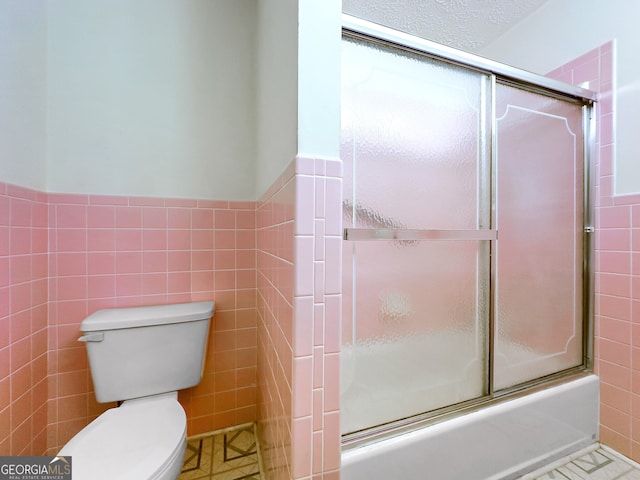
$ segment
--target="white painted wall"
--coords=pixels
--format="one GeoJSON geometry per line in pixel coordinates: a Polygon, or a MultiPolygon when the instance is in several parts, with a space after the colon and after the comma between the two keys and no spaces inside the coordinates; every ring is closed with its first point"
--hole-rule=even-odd
{"type": "Polygon", "coordinates": [[[341,0],[258,0],[257,107],[257,181],[256,198],[261,198],[297,154],[330,158],[338,158],[340,145],[340,70],[341,0]]]}
{"type": "Polygon", "coordinates": [[[294,0],[257,0],[257,46],[255,87],[257,94],[256,173],[256,198],[260,198],[294,158],[297,152],[297,114],[298,78],[297,74],[298,62],[298,2],[294,0]]]}
{"type": "Polygon", "coordinates": [[[331,158],[338,158],[340,153],[340,107],[341,85],[340,73],[342,4],[340,0],[304,0],[299,8],[298,97],[298,153],[305,155],[319,155],[331,158]]]}
{"type": "Polygon", "coordinates": [[[255,109],[254,86],[255,30],[255,0],[93,0],[88,2],[58,0],[47,3],[48,39],[47,66],[48,77],[47,130],[48,163],[47,190],[53,192],[166,196],[236,200],[254,199],[255,192],[255,109]]]}
{"type": "Polygon", "coordinates": [[[609,41],[616,39],[617,55],[617,104],[615,188],[617,194],[640,193],[640,144],[637,140],[637,132],[640,122],[638,115],[640,108],[640,56],[637,49],[640,44],[640,29],[637,24],[640,17],[640,1],[621,1],[605,2],[601,0],[550,0],[530,16],[481,51],[481,55],[518,67],[544,74],[609,41]]]}
{"type": "Polygon", "coordinates": [[[0,180],[52,192],[187,197],[253,201],[265,192],[297,154],[335,158],[339,156],[340,128],[340,0],[135,0],[93,0],[89,3],[72,0],[0,0],[0,180]]]}
{"type": "Polygon", "coordinates": [[[46,85],[45,59],[46,51],[46,9],[44,0],[0,0],[0,181],[44,191],[46,182],[45,155],[45,129],[46,85]]]}

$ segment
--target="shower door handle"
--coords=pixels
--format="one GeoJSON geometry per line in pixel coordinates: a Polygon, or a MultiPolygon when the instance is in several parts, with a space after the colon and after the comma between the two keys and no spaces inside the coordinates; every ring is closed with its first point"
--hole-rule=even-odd
{"type": "Polygon", "coordinates": [[[432,240],[497,240],[498,232],[494,229],[468,230],[426,229],[407,229],[365,228],[344,228],[344,240],[352,241],[393,240],[409,241],[432,240]]]}

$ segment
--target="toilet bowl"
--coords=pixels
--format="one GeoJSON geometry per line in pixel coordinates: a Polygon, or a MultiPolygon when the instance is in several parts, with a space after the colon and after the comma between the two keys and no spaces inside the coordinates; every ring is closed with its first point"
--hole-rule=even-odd
{"type": "Polygon", "coordinates": [[[87,317],[80,326],[84,335],[78,340],[86,343],[96,397],[99,402],[123,401],[119,407],[108,409],[72,438],[57,455],[72,457],[72,475],[74,480],[176,480],[181,472],[186,446],[186,414],[177,399],[177,390],[194,386],[201,381],[210,319],[214,306],[211,301],[185,304],[101,310],[87,317]]]}
{"type": "Polygon", "coordinates": [[[177,400],[177,394],[171,393],[162,395],[126,401],[118,408],[110,408],[93,421],[64,446],[59,455],[72,457],[72,471],[74,479],[113,480],[175,480],[179,475],[182,467],[186,445],[186,414],[177,400]]]}

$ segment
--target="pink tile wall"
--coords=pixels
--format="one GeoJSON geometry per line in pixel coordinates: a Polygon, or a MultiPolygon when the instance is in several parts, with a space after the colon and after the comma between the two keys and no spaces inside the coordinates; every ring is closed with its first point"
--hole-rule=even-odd
{"type": "Polygon", "coordinates": [[[289,168],[258,205],[257,226],[258,354],[258,414],[263,458],[270,477],[274,479],[291,479],[291,414],[293,341],[292,326],[293,322],[294,242],[294,219],[295,181],[293,168],[289,168]]]}
{"type": "Polygon", "coordinates": [[[238,202],[44,194],[0,182],[0,455],[29,455],[55,452],[90,420],[109,406],[95,403],[84,347],[76,342],[83,317],[100,308],[214,299],[217,309],[210,335],[207,363],[202,384],[179,395],[188,415],[189,435],[255,420],[256,416],[256,364],[257,360],[255,218],[255,202],[238,202]]]}
{"type": "Polygon", "coordinates": [[[109,196],[49,194],[49,237],[49,356],[48,449],[53,453],[97,415],[110,406],[97,404],[94,398],[84,345],[77,343],[80,323],[88,314],[103,308],[214,300],[216,311],[211,329],[204,376],[200,385],[180,393],[179,397],[188,415],[188,434],[196,434],[255,420],[256,414],[256,364],[257,360],[255,220],[255,202],[237,202],[109,196]]]}
{"type": "Polygon", "coordinates": [[[640,462],[640,267],[640,195],[615,196],[613,190],[613,155],[615,138],[613,102],[614,84],[614,43],[610,42],[582,56],[552,73],[554,77],[576,84],[589,81],[589,88],[599,91],[597,153],[595,175],[596,230],[595,341],[595,368],[601,379],[600,435],[601,441],[640,462]]]}
{"type": "Polygon", "coordinates": [[[259,413],[265,460],[271,479],[339,478],[340,456],[339,379],[340,325],[341,320],[342,166],[340,161],[298,157],[259,203],[258,216],[259,413]]]}
{"type": "Polygon", "coordinates": [[[47,447],[47,242],[47,195],[0,182],[0,455],[44,455],[47,447]]]}

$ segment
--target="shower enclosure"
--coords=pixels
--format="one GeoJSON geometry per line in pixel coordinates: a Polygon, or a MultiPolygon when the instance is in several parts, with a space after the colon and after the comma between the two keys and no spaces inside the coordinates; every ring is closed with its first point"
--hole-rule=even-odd
{"type": "Polygon", "coordinates": [[[344,442],[355,441],[463,409],[472,408],[591,367],[590,279],[589,275],[591,219],[588,204],[588,159],[593,93],[352,19],[343,36],[342,125],[342,156],[344,163],[344,199],[342,395],[341,412],[344,442]]]}

